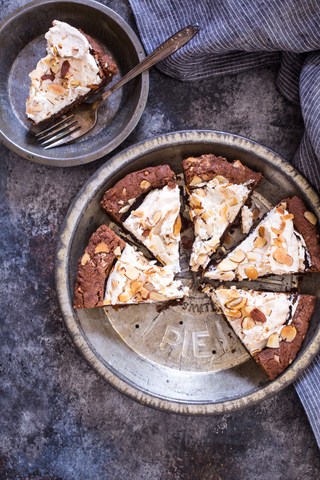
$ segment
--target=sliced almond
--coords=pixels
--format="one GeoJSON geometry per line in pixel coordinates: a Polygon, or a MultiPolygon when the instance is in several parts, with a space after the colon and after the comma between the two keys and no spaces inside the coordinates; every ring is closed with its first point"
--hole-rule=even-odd
{"type": "Polygon", "coordinates": [[[201,176],[203,182],[205,182],[209,181],[211,177],[209,176],[211,175],[203,174],[201,176]]]}
{"type": "Polygon", "coordinates": [[[118,300],[123,303],[127,302],[131,298],[129,294],[126,292],[121,293],[118,297],[118,300]]]}
{"type": "Polygon", "coordinates": [[[32,105],[31,110],[34,112],[39,112],[43,110],[43,106],[39,104],[37,105],[32,105]]]}
{"type": "Polygon", "coordinates": [[[245,268],[245,272],[248,278],[252,280],[255,280],[259,277],[258,272],[255,267],[252,266],[248,266],[250,267],[245,268]]]}
{"type": "Polygon", "coordinates": [[[259,236],[254,240],[254,247],[258,249],[262,249],[267,243],[267,241],[266,239],[259,236]]]}
{"type": "Polygon", "coordinates": [[[219,183],[224,184],[228,184],[229,182],[229,180],[225,177],[221,175],[218,175],[214,177],[215,179],[219,181],[219,183]]]}
{"type": "Polygon", "coordinates": [[[247,306],[246,305],[244,309],[250,316],[251,314],[251,313],[254,309],[255,307],[248,305],[247,306]]]}
{"type": "Polygon", "coordinates": [[[83,256],[81,260],[81,265],[85,265],[86,264],[89,259],[90,261],[90,255],[86,252],[83,256]]]}
{"type": "Polygon", "coordinates": [[[151,185],[148,181],[144,180],[142,180],[142,182],[140,184],[140,188],[144,190],[148,189],[151,185]]]}
{"type": "Polygon", "coordinates": [[[161,211],[156,211],[153,216],[152,219],[155,225],[156,224],[160,221],[160,220],[162,216],[162,215],[161,211]]]}
{"type": "Polygon", "coordinates": [[[236,197],[234,197],[230,200],[229,204],[230,206],[234,206],[238,204],[238,201],[236,197]]]}
{"type": "Polygon", "coordinates": [[[181,228],[182,222],[181,224],[181,219],[180,215],[178,215],[175,221],[173,231],[174,235],[177,236],[180,234],[181,228]]]}
{"type": "Polygon", "coordinates": [[[193,209],[194,214],[197,215],[201,215],[203,213],[203,209],[201,208],[197,208],[193,209]]]}
{"type": "Polygon", "coordinates": [[[206,193],[203,189],[199,188],[196,192],[197,195],[201,197],[206,197],[206,193]]]}
{"type": "Polygon", "coordinates": [[[131,198],[133,199],[129,199],[128,202],[128,203],[130,206],[133,205],[133,204],[136,200],[136,198],[131,198]]]}
{"type": "Polygon", "coordinates": [[[58,95],[64,95],[68,92],[67,91],[65,88],[58,84],[54,83],[50,83],[49,85],[48,83],[47,89],[58,95]]]}
{"type": "Polygon", "coordinates": [[[189,201],[190,205],[193,206],[201,206],[201,202],[196,196],[192,195],[191,194],[189,201]]]}
{"type": "Polygon", "coordinates": [[[103,301],[103,305],[110,305],[111,304],[111,300],[110,299],[106,299],[103,301]]]}
{"type": "Polygon", "coordinates": [[[70,81],[70,86],[73,87],[77,87],[81,85],[81,82],[78,80],[74,80],[70,81]]]}
{"type": "Polygon", "coordinates": [[[272,309],[265,309],[266,315],[269,316],[271,315],[272,311],[272,309]]]}
{"type": "Polygon", "coordinates": [[[125,196],[126,196],[126,188],[124,187],[122,191],[122,195],[125,196]]]}
{"type": "Polygon", "coordinates": [[[135,210],[131,211],[131,215],[135,216],[139,218],[143,218],[144,216],[144,212],[142,211],[133,211],[135,210]]]}
{"type": "Polygon", "coordinates": [[[208,256],[205,254],[200,254],[198,257],[197,262],[199,265],[203,265],[208,259],[208,256]]]}
{"type": "Polygon", "coordinates": [[[288,342],[292,342],[295,338],[297,334],[297,331],[295,327],[291,325],[286,325],[281,329],[281,333],[280,334],[282,338],[288,342]]]}
{"type": "Polygon", "coordinates": [[[111,281],[113,288],[116,288],[119,284],[119,282],[115,280],[113,280],[111,281]]]}
{"type": "Polygon", "coordinates": [[[293,258],[287,254],[287,252],[285,248],[281,248],[279,247],[274,251],[273,256],[273,257],[278,263],[286,265],[290,267],[293,263],[293,258]]]}
{"type": "Polygon", "coordinates": [[[308,221],[310,223],[313,225],[316,225],[317,221],[317,219],[316,217],[313,213],[309,211],[305,211],[304,214],[304,216],[308,221]]]}
{"type": "Polygon", "coordinates": [[[277,207],[276,210],[280,215],[284,215],[284,207],[283,209],[282,205],[281,205],[277,207]]]}
{"type": "Polygon", "coordinates": [[[244,329],[248,330],[253,328],[254,326],[255,328],[255,323],[253,319],[250,317],[245,317],[242,321],[241,325],[243,329],[244,329]]]}
{"type": "Polygon", "coordinates": [[[124,203],[124,201],[122,200],[120,200],[116,203],[119,205],[123,205],[124,203]]]}
{"type": "Polygon", "coordinates": [[[252,213],[253,213],[253,219],[254,221],[258,219],[260,214],[260,210],[257,208],[255,208],[252,213]]]}
{"type": "Polygon", "coordinates": [[[281,235],[283,232],[283,230],[277,229],[279,228],[271,227],[272,232],[276,234],[277,235],[281,235]]]}
{"type": "Polygon", "coordinates": [[[283,248],[283,244],[281,239],[279,238],[283,236],[282,235],[278,237],[273,240],[273,245],[277,245],[276,246],[281,248],[282,246],[283,248]]]}
{"type": "Polygon", "coordinates": [[[109,253],[110,251],[110,250],[107,244],[103,242],[102,242],[98,244],[95,249],[94,253],[101,253],[101,252],[105,253],[109,253]]]}
{"type": "Polygon", "coordinates": [[[241,318],[242,316],[242,314],[240,310],[234,309],[225,308],[224,312],[227,316],[235,318],[241,318]]]}
{"type": "Polygon", "coordinates": [[[265,314],[260,310],[256,308],[255,308],[251,311],[250,316],[257,322],[263,323],[267,321],[265,314]]]}
{"type": "Polygon", "coordinates": [[[120,256],[121,254],[121,250],[120,246],[117,246],[114,250],[113,252],[116,256],[120,256]]]}
{"type": "Polygon", "coordinates": [[[125,213],[130,209],[130,205],[126,205],[126,206],[121,208],[118,213],[123,214],[121,213],[125,213]]]}
{"type": "Polygon", "coordinates": [[[147,289],[143,287],[140,291],[140,294],[142,298],[142,299],[146,300],[145,299],[149,298],[149,293],[150,293],[147,289]]]}
{"type": "Polygon", "coordinates": [[[36,69],[32,71],[29,75],[30,78],[34,79],[38,79],[38,80],[43,76],[45,72],[41,69],[36,69]]]}
{"type": "Polygon", "coordinates": [[[125,270],[126,270],[125,275],[131,280],[135,280],[139,277],[139,273],[140,273],[138,269],[131,265],[126,265],[125,270]]]}
{"type": "Polygon", "coordinates": [[[246,253],[246,256],[249,262],[255,262],[258,258],[258,254],[254,252],[250,252],[250,251],[246,253]]]}
{"type": "Polygon", "coordinates": [[[168,299],[163,295],[157,292],[153,291],[151,291],[149,296],[150,300],[155,301],[163,301],[168,299]]]}
{"type": "Polygon", "coordinates": [[[131,282],[130,289],[132,294],[134,294],[140,291],[142,291],[141,290],[143,286],[143,283],[144,282],[135,280],[136,281],[131,282]]]}
{"type": "Polygon", "coordinates": [[[279,355],[274,355],[274,359],[279,363],[280,363],[280,359],[279,355]]]}
{"type": "Polygon", "coordinates": [[[146,282],[144,286],[144,288],[149,292],[153,292],[151,291],[155,290],[155,288],[153,284],[149,282],[146,282]]]}
{"type": "Polygon", "coordinates": [[[229,257],[231,261],[236,263],[240,263],[244,261],[246,257],[246,255],[244,251],[240,249],[237,249],[233,255],[229,257]]]}
{"type": "Polygon", "coordinates": [[[237,168],[242,167],[242,162],[241,164],[240,160],[235,160],[237,161],[234,161],[232,165],[237,168]]]}
{"type": "Polygon", "coordinates": [[[285,214],[287,215],[282,215],[281,218],[284,222],[285,221],[291,220],[295,217],[294,216],[293,214],[285,214]]]}
{"type": "Polygon", "coordinates": [[[191,181],[190,180],[189,186],[194,186],[198,184],[203,182],[203,180],[198,176],[194,176],[191,181]]]}
{"type": "Polygon", "coordinates": [[[279,337],[278,333],[272,333],[268,339],[266,346],[269,348],[278,348],[279,346],[279,337]]]}
{"type": "Polygon", "coordinates": [[[224,272],[231,271],[236,269],[238,265],[230,260],[230,259],[227,258],[223,260],[218,264],[218,269],[222,272],[224,272]]]}
{"type": "Polygon", "coordinates": [[[124,267],[120,265],[118,266],[121,268],[118,268],[119,273],[122,277],[124,276],[126,271],[124,267]]]}
{"type": "Polygon", "coordinates": [[[240,297],[230,300],[227,302],[226,302],[225,306],[230,309],[234,309],[238,310],[242,308],[246,305],[247,301],[248,300],[244,297],[241,297],[240,295],[240,297]]]}

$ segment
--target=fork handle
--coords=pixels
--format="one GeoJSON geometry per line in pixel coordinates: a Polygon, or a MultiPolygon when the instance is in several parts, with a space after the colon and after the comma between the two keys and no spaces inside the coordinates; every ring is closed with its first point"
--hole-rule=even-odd
{"type": "Polygon", "coordinates": [[[200,29],[199,25],[195,24],[186,27],[179,31],[168,39],[125,75],[120,81],[115,84],[102,95],[99,104],[107,98],[113,93],[138,75],[142,73],[177,50],[189,41],[200,29]]]}

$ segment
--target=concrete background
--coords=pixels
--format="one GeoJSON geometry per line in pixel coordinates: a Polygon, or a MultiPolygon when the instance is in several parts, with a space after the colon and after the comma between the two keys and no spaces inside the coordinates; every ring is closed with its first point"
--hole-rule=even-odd
{"type": "MultiPolygon", "coordinates": [[[[288,102],[277,92],[275,85],[277,66],[190,84],[181,83],[162,74],[154,68],[150,71],[150,91],[147,106],[137,127],[121,146],[110,155],[88,165],[69,168],[53,168],[32,163],[17,156],[1,145],[0,180],[1,255],[0,360],[0,479],[65,480],[121,479],[132,480],[170,479],[179,480],[235,479],[276,480],[314,480],[320,478],[320,456],[310,425],[293,385],[271,399],[244,411],[217,417],[194,418],[171,415],[142,406],[123,396],[103,381],[87,364],[76,350],[68,335],[58,308],[54,285],[54,254],[56,241],[61,224],[71,202],[81,187],[100,166],[121,150],[151,136],[181,129],[215,129],[243,135],[272,148],[290,161],[303,134],[303,123],[299,109],[288,102]]],[[[101,1],[117,12],[136,30],[132,12],[126,0],[101,1]]],[[[0,0],[2,18],[27,2],[23,0],[0,0]]]]}

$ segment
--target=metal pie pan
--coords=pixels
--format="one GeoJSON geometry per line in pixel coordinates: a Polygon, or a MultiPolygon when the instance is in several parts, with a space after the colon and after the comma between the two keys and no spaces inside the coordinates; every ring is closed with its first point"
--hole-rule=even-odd
{"type": "MultiPolygon", "coordinates": [[[[295,380],[306,368],[318,352],[320,341],[319,321],[320,311],[316,308],[307,334],[296,360],[274,381],[270,382],[241,345],[221,315],[215,313],[208,298],[198,290],[200,280],[187,269],[188,259],[185,251],[181,250],[182,280],[191,286],[190,296],[183,304],[160,311],[153,305],[136,305],[117,308],[113,307],[78,310],[72,308],[73,293],[77,271],[77,261],[81,257],[91,235],[101,224],[108,224],[110,220],[101,210],[99,204],[104,192],[127,173],[150,166],[167,163],[177,173],[182,172],[181,163],[184,158],[209,153],[223,156],[230,160],[239,159],[248,166],[263,173],[264,178],[257,192],[274,206],[283,198],[298,194],[320,220],[319,198],[307,182],[292,166],[273,151],[248,139],[227,133],[211,131],[183,131],[158,136],[127,149],[100,168],[83,187],[72,204],[65,218],[58,241],[56,253],[56,289],[63,318],[71,336],[78,349],[94,370],[118,390],[139,402],[169,412],[193,415],[218,414],[239,410],[253,405],[275,394],[295,380]]],[[[319,298],[319,274],[305,275],[299,282],[302,293],[314,294],[319,298]]],[[[282,289],[291,282],[283,278],[278,278],[268,289],[282,289]]],[[[266,285],[261,282],[260,289],[266,285]]]]}
{"type": "Polygon", "coordinates": [[[55,19],[66,22],[90,35],[116,62],[119,73],[113,80],[110,86],[121,78],[145,57],[143,48],[135,33],[121,17],[109,8],[92,0],[38,0],[22,7],[4,19],[0,24],[0,65],[0,93],[1,97],[0,112],[0,139],[10,149],[26,159],[42,164],[58,166],[71,166],[87,163],[102,157],[113,150],[130,134],[137,124],[143,112],[147,100],[149,85],[149,75],[146,71],[110,96],[99,109],[98,123],[88,135],[76,143],[48,150],[44,150],[34,135],[42,128],[34,126],[26,118],[25,103],[29,94],[30,82],[29,74],[36,66],[38,61],[45,56],[46,48],[45,34],[55,19]]]}

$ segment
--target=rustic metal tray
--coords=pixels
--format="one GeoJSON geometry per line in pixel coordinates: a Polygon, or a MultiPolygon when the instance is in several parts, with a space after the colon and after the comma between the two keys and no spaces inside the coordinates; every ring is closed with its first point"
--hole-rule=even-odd
{"type": "MultiPolygon", "coordinates": [[[[145,167],[168,163],[177,174],[182,173],[181,163],[184,158],[209,153],[223,156],[230,160],[239,159],[248,166],[263,173],[264,178],[253,200],[262,211],[289,196],[299,195],[320,220],[319,198],[307,182],[293,167],[271,150],[245,138],[225,133],[210,131],[185,131],[159,136],[131,147],[115,157],[96,172],[78,194],[70,208],[62,227],[56,250],[56,288],[63,318],[74,342],[88,362],[99,374],[120,391],[144,404],[171,412],[189,414],[216,414],[233,411],[250,406],[269,397],[291,383],[308,365],[317,353],[320,343],[319,310],[315,311],[306,337],[297,358],[287,370],[271,383],[247,353],[221,315],[216,313],[208,297],[200,291],[199,286],[202,279],[188,270],[188,250],[181,249],[182,281],[190,286],[190,296],[181,304],[162,309],[159,305],[136,305],[117,308],[113,307],[78,310],[73,310],[72,301],[78,262],[92,233],[103,223],[109,224],[110,220],[101,210],[99,203],[105,191],[126,174],[145,167]]],[[[243,284],[255,288],[287,291],[298,283],[302,292],[320,296],[319,284],[320,274],[311,274],[299,278],[295,276],[276,277],[243,284]]]]}
{"type": "MultiPolygon", "coordinates": [[[[37,163],[64,167],[91,162],[105,155],[114,149],[130,134],[137,124],[144,110],[149,90],[149,75],[148,71],[133,80],[109,97],[99,110],[98,123],[90,133],[76,143],[48,150],[41,146],[35,135],[42,128],[34,126],[26,118],[25,103],[29,93],[30,82],[29,73],[36,67],[38,60],[45,55],[46,47],[45,35],[55,19],[66,22],[90,35],[116,62],[119,73],[108,86],[118,81],[145,57],[143,48],[137,36],[126,22],[117,14],[107,7],[92,0],[38,0],[20,8],[4,19],[0,24],[0,62],[1,66],[0,83],[0,139],[6,146],[19,155],[37,163]]],[[[94,101],[97,97],[91,97],[88,101],[94,101]]]]}

